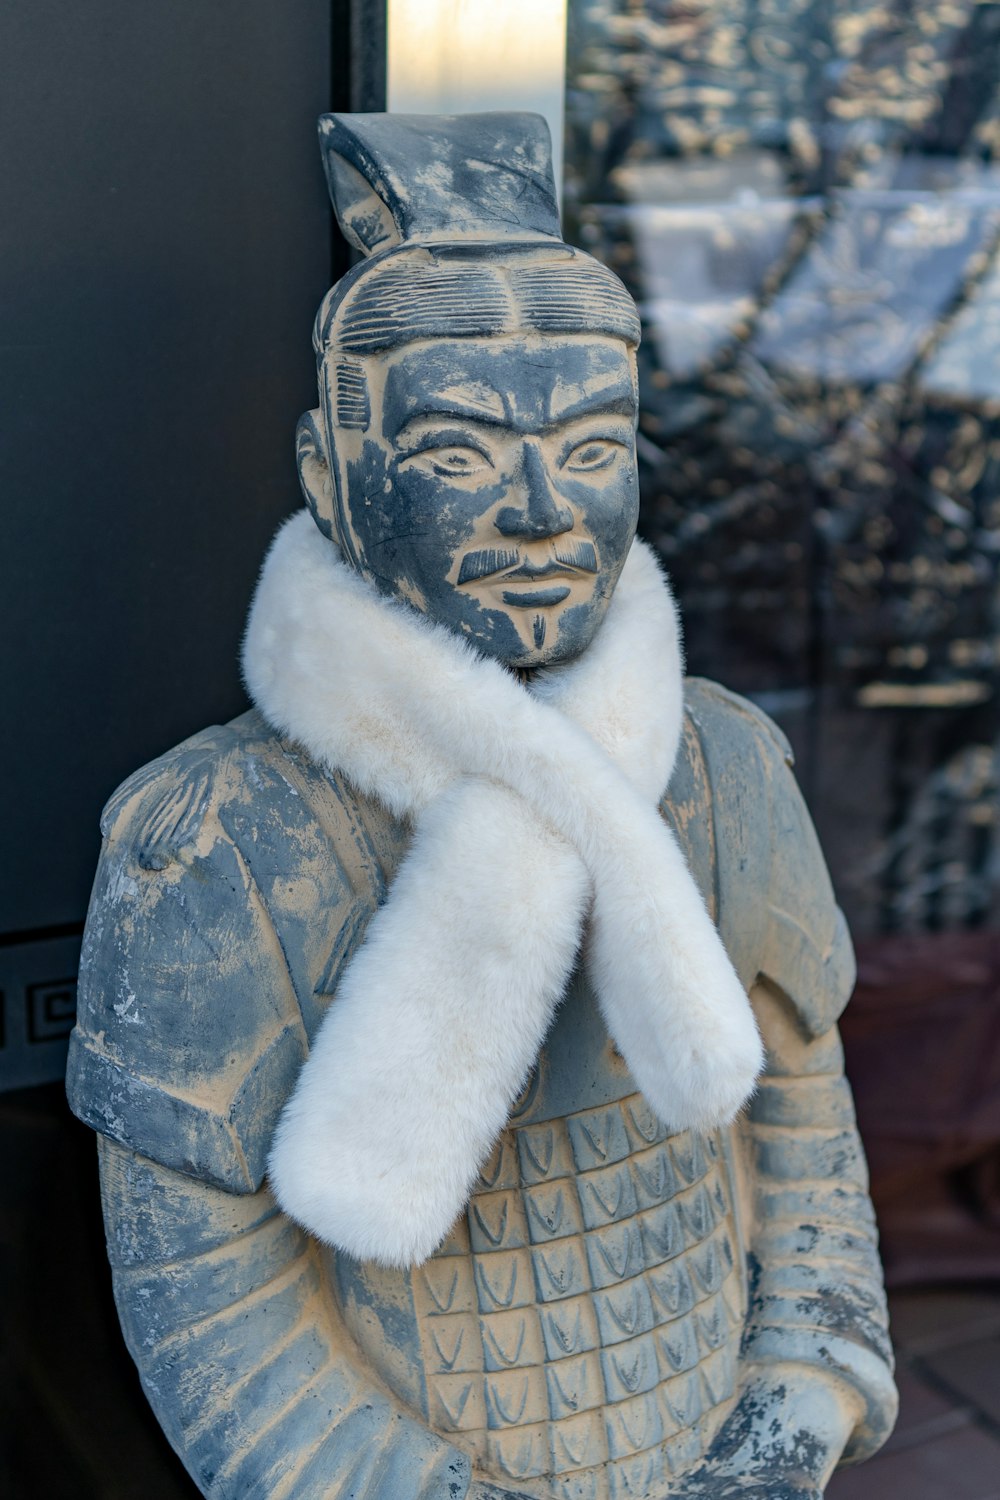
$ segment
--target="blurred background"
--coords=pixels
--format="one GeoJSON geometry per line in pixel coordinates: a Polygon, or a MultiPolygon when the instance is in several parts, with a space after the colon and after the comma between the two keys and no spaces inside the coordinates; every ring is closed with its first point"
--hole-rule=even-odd
{"type": "MultiPolygon", "coordinates": [[[[859,950],[860,986],[843,1025],[903,1354],[904,1423],[874,1493],[984,1500],[1000,1495],[1000,619],[1000,4],[970,0],[568,0],[565,18],[564,212],[567,235],[616,269],[640,304],[642,530],[667,563],[684,613],[689,669],[752,697],[784,728],[859,950]]],[[[117,1333],[102,1248],[92,1137],[68,1117],[59,1085],[74,1008],[75,973],[103,802],[127,773],[194,731],[242,711],[237,645],[258,562],[278,521],[299,504],[292,457],[295,420],[314,400],[312,313],[349,259],[331,221],[315,139],[315,116],[330,109],[386,107],[386,6],[368,0],[60,5],[54,0],[8,0],[0,12],[0,128],[2,595],[9,612],[0,650],[6,720],[0,742],[0,1251],[7,1294],[0,1317],[0,1492],[26,1500],[194,1496],[144,1405],[117,1333]]]]}
{"type": "Polygon", "coordinates": [[[715,677],[762,705],[784,728],[861,958],[860,991],[844,1027],[880,1211],[886,1269],[892,1282],[1000,1273],[1000,1011],[998,756],[1000,657],[1000,5],[969,3],[663,3],[659,0],[582,0],[570,6],[566,152],[568,233],[622,275],[642,309],[642,529],[666,560],[682,603],[689,672],[715,677]]]}

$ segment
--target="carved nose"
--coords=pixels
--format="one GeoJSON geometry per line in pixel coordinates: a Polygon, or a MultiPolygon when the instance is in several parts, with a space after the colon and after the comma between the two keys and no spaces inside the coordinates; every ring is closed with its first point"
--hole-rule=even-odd
{"type": "Polygon", "coordinates": [[[549,537],[571,530],[574,524],[573,514],[569,507],[561,505],[547,473],[541,453],[534,444],[525,444],[519,485],[521,504],[502,507],[496,518],[496,528],[505,536],[549,537]]]}

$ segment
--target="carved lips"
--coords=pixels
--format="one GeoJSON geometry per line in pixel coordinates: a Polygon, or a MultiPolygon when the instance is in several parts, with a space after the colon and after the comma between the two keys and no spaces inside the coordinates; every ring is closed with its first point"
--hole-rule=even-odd
{"type": "MultiPolygon", "coordinates": [[[[530,585],[557,578],[573,579],[584,573],[597,574],[599,565],[595,547],[590,541],[581,541],[569,546],[555,546],[545,560],[539,563],[524,558],[518,549],[485,549],[468,553],[463,557],[457,581],[459,586],[489,578],[504,584],[530,585]]],[[[538,608],[560,604],[570,595],[571,585],[567,583],[547,587],[505,588],[501,596],[505,604],[515,607],[538,608]]]]}

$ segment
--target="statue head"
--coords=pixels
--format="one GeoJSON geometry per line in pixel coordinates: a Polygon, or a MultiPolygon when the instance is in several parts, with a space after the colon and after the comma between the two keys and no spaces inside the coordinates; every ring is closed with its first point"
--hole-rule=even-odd
{"type": "Polygon", "coordinates": [[[321,305],[314,330],[321,404],[298,424],[301,486],[318,525],[371,583],[464,636],[482,652],[521,668],[570,659],[586,647],[602,620],[635,531],[639,503],[635,459],[637,316],[633,302],[614,274],[560,238],[547,127],[538,116],[498,114],[460,117],[326,116],[320,122],[321,142],[336,213],[347,238],[368,256],[334,287],[321,305]]]}

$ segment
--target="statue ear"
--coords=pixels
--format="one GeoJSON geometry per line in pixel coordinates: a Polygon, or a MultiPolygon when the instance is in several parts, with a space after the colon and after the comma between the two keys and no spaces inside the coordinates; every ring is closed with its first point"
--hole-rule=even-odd
{"type": "Polygon", "coordinates": [[[330,540],[338,541],[333,477],[322,431],[321,412],[313,410],[301,415],[296,430],[296,447],[298,474],[304,498],[320,531],[330,540]]]}

